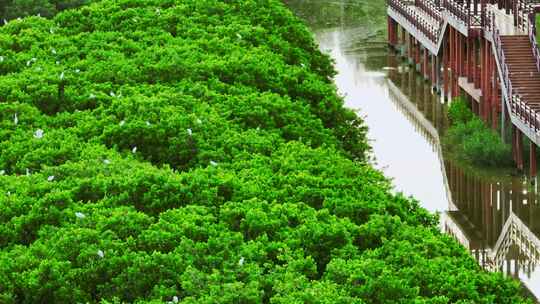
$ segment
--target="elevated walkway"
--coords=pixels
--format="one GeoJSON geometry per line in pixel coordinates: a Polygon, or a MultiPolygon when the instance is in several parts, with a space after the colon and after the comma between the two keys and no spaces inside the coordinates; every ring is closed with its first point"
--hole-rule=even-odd
{"type": "MultiPolygon", "coordinates": [[[[502,128],[505,127],[505,114],[508,114],[511,122],[520,132],[516,136],[526,135],[536,146],[540,146],[540,53],[536,47],[535,26],[532,13],[535,8],[528,0],[515,0],[512,14],[507,14],[506,9],[477,0],[472,0],[467,2],[455,0],[442,0],[438,1],[426,0],[405,1],[401,0],[388,0],[388,16],[419,42],[422,47],[430,52],[438,60],[431,59],[433,78],[439,81],[442,70],[446,95],[450,83],[453,91],[451,95],[455,96],[460,93],[455,87],[461,87],[479,103],[479,110],[487,121],[490,112],[500,112],[502,128]],[[468,77],[463,79],[464,57],[468,58],[466,62],[468,77]],[[465,47],[467,54],[463,54],[465,47]],[[504,107],[508,111],[501,111],[504,107]],[[490,60],[491,55],[495,60],[490,60]],[[498,105],[494,104],[499,99],[498,105]]],[[[524,162],[515,156],[519,167],[524,162]]],[[[518,147],[516,155],[522,152],[522,147],[518,147]]],[[[534,163],[534,174],[536,174],[536,163],[534,163]]],[[[517,144],[520,140],[513,139],[517,144]]]]}

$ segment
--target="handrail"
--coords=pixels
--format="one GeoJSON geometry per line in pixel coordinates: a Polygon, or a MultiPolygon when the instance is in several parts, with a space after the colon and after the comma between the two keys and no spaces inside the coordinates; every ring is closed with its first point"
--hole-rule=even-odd
{"type": "Polygon", "coordinates": [[[529,14],[528,21],[529,19],[528,33],[529,37],[532,47],[532,51],[536,61],[536,66],[538,71],[540,72],[540,53],[538,47],[536,36],[535,24],[533,18],[534,18],[534,14],[529,14]]]}
{"type": "Polygon", "coordinates": [[[475,14],[475,11],[469,7],[466,6],[466,2],[461,3],[451,0],[443,0],[443,8],[445,9],[468,27],[477,27],[482,26],[482,16],[484,13],[481,9],[476,11],[479,14],[475,14]]]}
{"type": "MultiPolygon", "coordinates": [[[[427,38],[432,42],[436,43],[440,34],[440,26],[436,28],[430,23],[423,18],[414,10],[410,9],[408,5],[399,0],[388,0],[388,6],[404,17],[408,22],[416,28],[427,38]]],[[[439,22],[442,22],[442,18],[441,18],[439,22]]],[[[437,20],[436,18],[433,19],[437,20]]]]}

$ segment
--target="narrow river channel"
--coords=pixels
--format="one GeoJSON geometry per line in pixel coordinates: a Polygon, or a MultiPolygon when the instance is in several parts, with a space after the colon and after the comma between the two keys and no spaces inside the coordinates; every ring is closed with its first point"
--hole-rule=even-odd
{"type": "Polygon", "coordinates": [[[491,271],[501,271],[510,276],[520,279],[534,297],[540,300],[540,201],[537,183],[533,184],[524,176],[499,173],[479,173],[450,159],[441,148],[440,138],[448,126],[447,115],[447,105],[425,80],[402,58],[388,49],[382,25],[367,24],[366,18],[361,17],[364,1],[338,0],[286,0],[287,4],[311,26],[321,50],[333,57],[338,75],[334,78],[338,89],[345,98],[346,106],[359,112],[368,126],[375,166],[384,172],[392,180],[396,190],[415,197],[427,210],[440,213],[442,230],[452,235],[471,251],[480,264],[491,271]]]}

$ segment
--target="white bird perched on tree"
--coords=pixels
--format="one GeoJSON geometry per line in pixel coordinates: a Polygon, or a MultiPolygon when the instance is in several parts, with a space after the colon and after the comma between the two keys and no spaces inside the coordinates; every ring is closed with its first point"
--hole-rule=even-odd
{"type": "Polygon", "coordinates": [[[244,257],[241,257],[238,263],[239,266],[243,266],[243,265],[245,261],[244,257]]]}
{"type": "Polygon", "coordinates": [[[121,126],[123,126],[125,124],[125,120],[123,120],[118,124],[121,126]]]}
{"type": "Polygon", "coordinates": [[[218,164],[218,163],[214,161],[210,161],[210,165],[215,166],[219,165],[218,164]]]}
{"type": "Polygon", "coordinates": [[[103,162],[105,165],[109,165],[111,163],[109,159],[104,159],[103,162]]]}
{"type": "Polygon", "coordinates": [[[0,170],[0,176],[3,175],[5,175],[6,171],[4,170],[0,170]]]}
{"type": "Polygon", "coordinates": [[[27,167],[26,169],[26,176],[29,176],[30,175],[30,171],[27,167]]]}
{"type": "Polygon", "coordinates": [[[0,56],[0,62],[1,64],[4,60],[4,57],[2,56],[0,56]]]}
{"type": "Polygon", "coordinates": [[[32,58],[26,62],[26,65],[29,66],[33,63],[37,61],[37,58],[34,57],[32,58]]]}
{"type": "Polygon", "coordinates": [[[57,53],[55,49],[53,47],[51,50],[51,53],[56,55],[57,53]]]}
{"type": "Polygon", "coordinates": [[[36,130],[34,133],[34,137],[37,139],[39,139],[43,138],[44,134],[44,131],[41,129],[36,130]]]}
{"type": "Polygon", "coordinates": [[[92,93],[89,95],[90,100],[91,99],[95,99],[96,97],[96,95],[92,93]]]}
{"type": "Polygon", "coordinates": [[[53,175],[50,176],[46,179],[50,182],[52,182],[55,178],[55,176],[53,175]]]}
{"type": "Polygon", "coordinates": [[[75,216],[80,219],[84,219],[86,217],[84,213],[78,212],[77,213],[76,211],[75,216]]]}
{"type": "Polygon", "coordinates": [[[112,91],[110,91],[110,96],[112,97],[116,97],[116,94],[112,91]]]}
{"type": "Polygon", "coordinates": [[[63,80],[65,76],[64,72],[61,72],[60,77],[59,75],[60,80],[63,80]]]}
{"type": "Polygon", "coordinates": [[[156,8],[156,10],[155,11],[158,16],[160,16],[161,10],[160,12],[160,8],[156,8]]]}
{"type": "Polygon", "coordinates": [[[173,298],[172,302],[174,303],[178,303],[179,301],[179,300],[178,296],[173,296],[173,298]]]}
{"type": "Polygon", "coordinates": [[[100,258],[104,258],[104,252],[102,250],[98,250],[97,253],[97,254],[100,258]]]}
{"type": "Polygon", "coordinates": [[[17,125],[19,120],[18,121],[18,116],[16,112],[14,115],[14,117],[13,121],[15,125],[17,125]]]}
{"type": "Polygon", "coordinates": [[[136,153],[137,151],[137,147],[136,146],[132,148],[132,153],[136,153]]]}
{"type": "Polygon", "coordinates": [[[146,121],[146,125],[149,126],[152,124],[148,121],[146,121]]]}
{"type": "Polygon", "coordinates": [[[8,23],[9,22],[5,19],[3,19],[4,25],[7,25],[8,23]]]}
{"type": "Polygon", "coordinates": [[[192,133],[192,129],[188,128],[187,131],[188,135],[191,136],[192,136],[193,132],[192,133]]]}

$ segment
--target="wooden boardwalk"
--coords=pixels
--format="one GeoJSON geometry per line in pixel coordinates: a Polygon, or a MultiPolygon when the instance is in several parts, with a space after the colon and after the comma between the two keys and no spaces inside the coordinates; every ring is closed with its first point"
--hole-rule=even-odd
{"type": "Polygon", "coordinates": [[[391,45],[406,50],[406,54],[428,80],[449,99],[463,94],[470,99],[473,111],[495,129],[501,129],[501,134],[505,134],[505,129],[511,126],[513,154],[517,167],[523,169],[524,164],[523,151],[523,135],[530,139],[531,145],[529,159],[531,175],[536,175],[536,146],[540,145],[540,56],[535,39],[534,4],[527,0],[388,0],[388,38],[391,45]]]}

